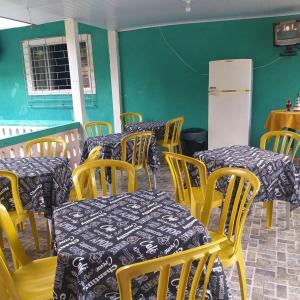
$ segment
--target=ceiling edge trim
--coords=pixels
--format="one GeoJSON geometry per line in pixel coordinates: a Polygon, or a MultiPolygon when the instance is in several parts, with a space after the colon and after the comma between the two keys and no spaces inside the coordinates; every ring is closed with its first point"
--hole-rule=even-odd
{"type": "MultiPolygon", "coordinates": [[[[118,32],[123,32],[150,28],[161,27],[179,25],[191,24],[200,23],[221,22],[224,21],[245,20],[250,19],[258,19],[276,17],[283,16],[281,17],[287,16],[296,15],[300,14],[300,10],[295,12],[280,14],[269,14],[257,16],[237,17],[229,18],[225,18],[205,19],[201,19],[189,21],[161,23],[157,24],[152,24],[143,26],[129,27],[122,29],[118,29],[117,28],[118,32]]],[[[108,28],[107,28],[107,30],[112,30],[108,28]]]]}

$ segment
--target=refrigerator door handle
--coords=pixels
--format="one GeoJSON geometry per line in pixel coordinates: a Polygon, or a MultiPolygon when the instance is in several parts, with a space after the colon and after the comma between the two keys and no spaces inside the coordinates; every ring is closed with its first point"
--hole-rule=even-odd
{"type": "Polygon", "coordinates": [[[247,93],[251,91],[250,89],[232,89],[218,90],[209,88],[208,92],[211,93],[234,93],[243,92],[247,92],[247,93]]]}

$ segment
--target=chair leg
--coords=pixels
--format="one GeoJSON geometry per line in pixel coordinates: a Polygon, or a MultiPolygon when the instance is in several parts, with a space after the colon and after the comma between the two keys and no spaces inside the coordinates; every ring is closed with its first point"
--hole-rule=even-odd
{"type": "Polygon", "coordinates": [[[137,170],[135,176],[135,181],[134,186],[135,184],[135,190],[139,189],[138,188],[138,177],[137,170]]]}
{"type": "MultiPolygon", "coordinates": [[[[11,254],[11,258],[13,263],[14,270],[16,271],[20,266],[19,261],[18,261],[16,256],[13,251],[10,245],[9,244],[11,254]]],[[[15,225],[16,230],[17,229],[17,225],[15,225]]]]}
{"type": "Polygon", "coordinates": [[[18,268],[20,267],[20,265],[15,254],[14,254],[12,250],[11,251],[11,255],[13,264],[15,271],[19,269],[18,268]]]}
{"type": "Polygon", "coordinates": [[[179,142],[178,146],[178,150],[179,154],[182,154],[182,149],[181,142],[179,142]]]}
{"type": "Polygon", "coordinates": [[[153,180],[154,190],[158,189],[157,188],[157,185],[156,172],[154,172],[153,175],[153,180]]]}
{"type": "Polygon", "coordinates": [[[247,290],[246,275],[245,264],[243,256],[242,250],[240,250],[237,255],[237,266],[239,277],[240,288],[241,294],[241,298],[242,300],[246,300],[247,298],[247,290]]]}
{"type": "Polygon", "coordinates": [[[22,222],[18,224],[17,225],[18,232],[23,232],[25,228],[24,223],[25,222],[22,222]]]}
{"type": "Polygon", "coordinates": [[[51,250],[51,234],[49,226],[48,220],[46,220],[46,234],[47,246],[47,250],[50,254],[51,250]]]}
{"type": "Polygon", "coordinates": [[[288,201],[286,204],[286,229],[289,229],[290,227],[290,214],[291,216],[290,209],[290,204],[288,201]]]}
{"type": "Polygon", "coordinates": [[[151,179],[148,167],[147,163],[144,167],[147,178],[148,178],[149,190],[152,190],[152,186],[151,179]]]}
{"type": "Polygon", "coordinates": [[[4,247],[4,242],[3,237],[2,230],[0,227],[0,248],[3,249],[4,247]]]}
{"type": "Polygon", "coordinates": [[[21,225],[19,224],[17,224],[16,227],[18,234],[21,230],[21,225]]]}
{"type": "Polygon", "coordinates": [[[121,173],[121,185],[124,185],[124,175],[122,170],[120,171],[121,173]]]}
{"type": "Polygon", "coordinates": [[[28,211],[28,214],[31,227],[33,236],[34,238],[35,247],[37,252],[40,252],[40,247],[38,234],[35,220],[34,213],[30,211],[28,211]]]}
{"type": "Polygon", "coordinates": [[[273,209],[273,201],[267,201],[265,202],[266,204],[265,203],[266,211],[266,228],[270,229],[272,226],[273,209]]]}

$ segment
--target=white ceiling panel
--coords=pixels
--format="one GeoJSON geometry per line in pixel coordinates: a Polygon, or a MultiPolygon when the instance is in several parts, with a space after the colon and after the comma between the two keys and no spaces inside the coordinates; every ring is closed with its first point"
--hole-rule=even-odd
{"type": "Polygon", "coordinates": [[[108,29],[124,30],[162,25],[230,19],[236,19],[280,15],[288,15],[300,13],[300,0],[192,0],[190,13],[185,12],[185,2],[182,0],[0,0],[0,17],[4,17],[35,24],[39,24],[61,20],[67,17],[75,17],[81,22],[108,29]]]}

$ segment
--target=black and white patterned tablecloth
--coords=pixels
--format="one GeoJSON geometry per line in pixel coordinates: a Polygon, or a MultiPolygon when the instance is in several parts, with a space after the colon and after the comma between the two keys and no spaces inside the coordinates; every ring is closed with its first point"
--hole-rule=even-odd
{"type": "MultiPolygon", "coordinates": [[[[118,288],[115,272],[121,266],[167,255],[207,243],[209,239],[208,234],[204,226],[191,216],[189,211],[174,202],[165,192],[140,190],[134,193],[123,194],[104,199],[87,200],[65,204],[55,210],[53,219],[54,225],[54,238],[58,261],[54,289],[54,299],[83,299],[114,300],[119,299],[118,288]]],[[[206,299],[232,299],[231,293],[221,263],[216,259],[209,285],[206,299]]],[[[133,281],[133,299],[142,299],[146,300],[155,299],[156,275],[147,274],[133,281]]],[[[175,300],[172,290],[178,283],[179,269],[171,271],[171,286],[168,300],[175,300]]]]}
{"type": "Polygon", "coordinates": [[[144,121],[146,122],[141,122],[129,124],[125,125],[124,130],[124,132],[132,132],[149,131],[153,131],[154,134],[157,140],[163,140],[164,138],[165,129],[166,125],[166,122],[158,121],[144,121]]]}
{"type": "MultiPolygon", "coordinates": [[[[129,133],[124,132],[122,133],[113,134],[101,137],[100,136],[96,137],[91,137],[86,140],[83,147],[82,155],[81,160],[81,164],[87,158],[90,152],[94,147],[98,146],[102,146],[101,155],[101,159],[108,159],[121,160],[122,149],[121,144],[121,139],[129,133]]],[[[157,150],[156,139],[153,135],[149,149],[148,164],[153,173],[158,169],[160,164],[159,155],[157,150]]],[[[130,158],[132,157],[133,142],[131,148],[127,146],[127,157],[130,158]]]]}
{"type": "MultiPolygon", "coordinates": [[[[53,210],[53,208],[67,201],[72,184],[71,177],[72,171],[66,158],[59,158],[34,157],[30,158],[12,158],[0,159],[0,169],[12,171],[12,172],[16,173],[19,179],[19,188],[20,196],[24,209],[37,212],[44,212],[46,217],[51,218],[53,210]]],[[[14,210],[14,204],[12,198],[10,185],[8,180],[4,178],[0,178],[0,202],[9,210],[14,210]]]]}
{"type": "MultiPolygon", "coordinates": [[[[269,200],[283,200],[291,203],[291,210],[300,206],[299,187],[299,175],[288,155],[287,156],[270,151],[248,146],[239,146],[235,145],[216,149],[198,152],[194,153],[195,158],[205,163],[209,174],[220,167],[239,167],[247,169],[255,173],[261,182],[261,187],[259,192],[254,201],[257,202],[269,200]]],[[[227,184],[225,180],[219,182],[219,189],[224,191],[227,184]]],[[[194,181],[198,182],[196,171],[191,173],[194,181]]]]}

